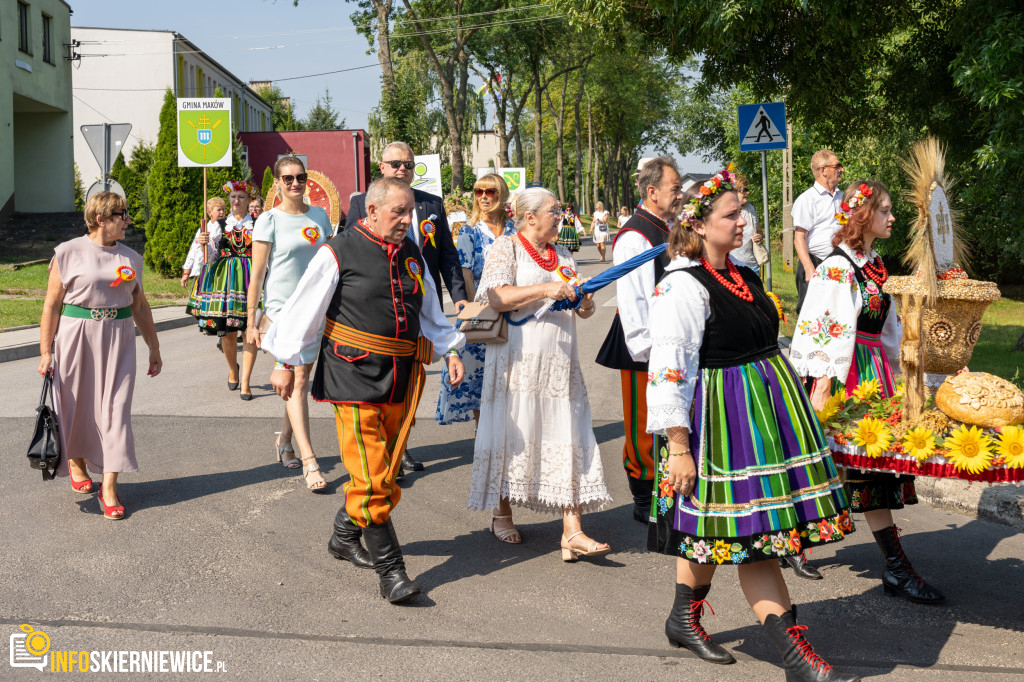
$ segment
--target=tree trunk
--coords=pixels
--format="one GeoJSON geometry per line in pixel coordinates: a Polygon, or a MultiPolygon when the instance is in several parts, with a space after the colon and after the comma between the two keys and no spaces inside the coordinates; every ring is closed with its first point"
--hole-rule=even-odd
{"type": "Polygon", "coordinates": [[[592,111],[590,98],[588,94],[587,99],[587,122],[588,142],[585,171],[585,178],[583,190],[583,200],[589,203],[590,194],[590,190],[593,180],[592,168],[593,144],[594,140],[592,120],[592,111]]]}
{"type": "Polygon", "coordinates": [[[556,181],[558,192],[559,200],[563,205],[566,201],[564,167],[564,120],[566,93],[568,84],[568,71],[564,75],[559,108],[556,112],[551,96],[549,88],[544,91],[554,120],[556,136],[556,181]]]}
{"type": "Polygon", "coordinates": [[[382,70],[382,77],[384,86],[392,95],[396,94],[396,86],[391,58],[389,24],[393,0],[373,0],[373,4],[377,17],[377,29],[378,57],[382,70]]]}
{"type": "Polygon", "coordinates": [[[575,149],[575,166],[574,189],[574,197],[577,208],[584,213],[590,213],[585,207],[581,206],[581,170],[582,160],[581,137],[581,127],[580,106],[584,91],[586,68],[585,65],[581,72],[578,92],[574,105],[575,149]]]}
{"type": "Polygon", "coordinates": [[[534,81],[533,85],[534,89],[534,166],[533,183],[542,183],[542,117],[543,113],[542,100],[542,89],[540,83],[540,60],[539,55],[534,57],[532,64],[534,81]]]}
{"type": "Polygon", "coordinates": [[[600,178],[600,171],[601,167],[599,150],[600,144],[593,149],[594,156],[593,163],[593,179],[592,183],[593,205],[595,205],[599,199],[599,193],[598,189],[600,178]]]}

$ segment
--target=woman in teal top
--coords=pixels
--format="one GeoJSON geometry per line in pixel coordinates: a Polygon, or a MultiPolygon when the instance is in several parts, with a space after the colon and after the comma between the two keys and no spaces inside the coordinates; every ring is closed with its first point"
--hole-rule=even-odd
{"type": "MultiPolygon", "coordinates": [[[[260,346],[261,332],[267,330],[292,293],[319,247],[325,243],[331,234],[331,227],[326,212],[321,208],[307,205],[304,201],[307,176],[302,161],[292,155],[277,160],[273,173],[281,203],[260,215],[253,232],[252,268],[248,298],[250,302],[258,301],[262,292],[264,305],[264,320],[257,324],[255,318],[256,305],[250,305],[247,335],[250,342],[260,346]]],[[[290,469],[299,466],[299,460],[295,460],[291,440],[296,441],[303,465],[303,474],[308,488],[314,492],[324,491],[326,484],[317,464],[309,438],[308,394],[308,378],[319,348],[318,341],[300,353],[304,364],[294,366],[277,364],[276,368],[290,369],[295,372],[295,389],[287,401],[283,426],[275,442],[277,460],[290,469]]]]}

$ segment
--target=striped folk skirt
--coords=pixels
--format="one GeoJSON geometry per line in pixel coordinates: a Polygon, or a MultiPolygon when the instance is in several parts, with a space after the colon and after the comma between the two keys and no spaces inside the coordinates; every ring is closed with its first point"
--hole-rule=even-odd
{"type": "Polygon", "coordinates": [[[786,358],[778,354],[761,360],[728,368],[702,368],[696,388],[690,442],[698,473],[696,489],[684,499],[667,485],[668,453],[663,446],[658,454],[654,520],[649,527],[649,549],[699,563],[744,564],[801,553],[808,547],[840,540],[853,529],[846,496],[821,428],[797,376],[786,358]]]}
{"type": "Polygon", "coordinates": [[[562,226],[556,243],[564,247],[571,252],[577,252],[580,248],[580,239],[576,227],[571,224],[562,226]]]}
{"type": "Polygon", "coordinates": [[[189,301],[186,312],[197,317],[200,330],[206,334],[221,336],[226,334],[245,330],[247,321],[247,293],[250,277],[250,258],[237,256],[222,258],[215,263],[206,267],[197,280],[197,285],[189,301]]]}

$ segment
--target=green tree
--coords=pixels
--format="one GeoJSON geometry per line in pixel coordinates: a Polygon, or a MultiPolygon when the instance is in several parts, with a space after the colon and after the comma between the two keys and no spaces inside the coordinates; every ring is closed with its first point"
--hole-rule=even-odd
{"type": "Polygon", "coordinates": [[[333,107],[329,89],[325,89],[323,96],[318,95],[314,105],[308,113],[306,118],[303,122],[303,129],[321,131],[342,129],[345,125],[345,118],[339,118],[339,114],[333,107]]]}
{"type": "Polygon", "coordinates": [[[74,165],[74,200],[75,210],[83,213],[85,204],[84,189],[80,170],[76,162],[74,165]]]}
{"type": "Polygon", "coordinates": [[[278,132],[285,131],[292,131],[301,129],[300,123],[294,119],[293,108],[291,104],[284,95],[281,88],[274,84],[260,86],[256,91],[264,100],[272,104],[272,118],[273,130],[278,132]]]}
{"type": "Polygon", "coordinates": [[[260,189],[265,201],[269,193],[273,183],[273,170],[268,165],[265,169],[263,176],[262,184],[260,189]]]}

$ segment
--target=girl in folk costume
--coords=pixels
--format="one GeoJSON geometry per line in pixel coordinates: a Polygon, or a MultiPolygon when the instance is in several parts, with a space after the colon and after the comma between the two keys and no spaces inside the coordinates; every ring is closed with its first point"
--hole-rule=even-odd
{"type": "Polygon", "coordinates": [[[737,266],[728,253],[742,244],[744,224],[731,170],[725,170],[685,194],[683,214],[671,230],[667,248],[672,261],[651,296],[649,322],[652,340],[647,391],[648,432],[665,434],[668,444],[658,453],[654,519],[649,527],[649,549],[677,557],[675,602],[665,627],[671,645],[688,648],[704,660],[722,664],[736,661],[729,652],[711,640],[699,621],[716,567],[720,564],[737,564],[742,590],[770,639],[782,655],[788,681],[860,680],[857,676],[838,672],[817,655],[805,639],[776,558],[800,552],[806,546],[839,541],[852,529],[845,495],[823,433],[798,377],[777,346],[779,315],[754,270],[737,266]]]}
{"type": "MultiPolygon", "coordinates": [[[[810,401],[820,411],[834,390],[850,395],[861,385],[870,380],[884,399],[895,395],[893,375],[898,366],[902,328],[890,296],[881,290],[889,274],[880,256],[871,249],[875,240],[889,238],[894,220],[889,192],[882,183],[861,180],[846,188],[837,221],[841,225],[833,240],[835,251],[818,266],[808,288],[791,349],[791,361],[800,374],[815,379],[810,401]]],[[[846,486],[853,512],[863,512],[885,559],[884,592],[920,603],[936,603],[945,600],[941,592],[923,581],[905,556],[891,510],[917,503],[913,476],[846,471],[846,486]]]]}
{"type": "Polygon", "coordinates": [[[578,217],[574,212],[572,204],[567,204],[563,209],[560,218],[560,229],[556,244],[561,246],[574,253],[579,251],[580,247],[580,236],[583,232],[583,227],[578,217]]]}
{"type": "Polygon", "coordinates": [[[230,390],[237,390],[241,382],[241,400],[251,400],[250,377],[255,364],[256,346],[247,342],[243,342],[243,358],[240,378],[237,360],[237,333],[245,331],[247,319],[247,289],[249,284],[252,253],[253,220],[248,211],[251,196],[257,191],[255,185],[245,181],[231,180],[223,186],[231,208],[230,214],[219,222],[219,236],[207,242],[212,246],[212,257],[205,268],[189,301],[187,311],[197,317],[200,330],[204,333],[222,337],[222,349],[229,368],[228,386],[230,390]]]}

